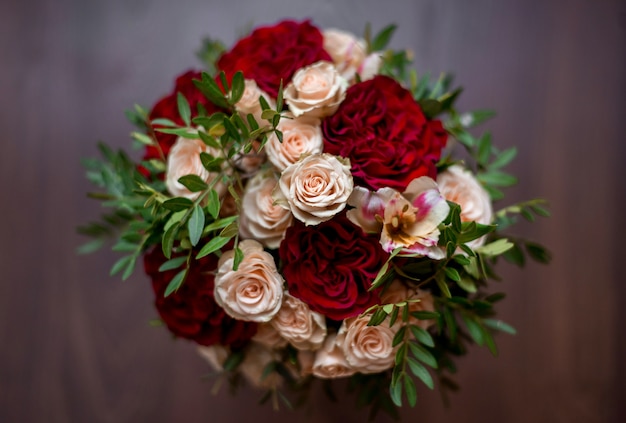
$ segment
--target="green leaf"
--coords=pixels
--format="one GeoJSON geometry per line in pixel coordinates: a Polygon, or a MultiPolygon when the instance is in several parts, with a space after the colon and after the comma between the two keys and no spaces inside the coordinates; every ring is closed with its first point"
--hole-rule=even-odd
{"type": "MultiPolygon", "coordinates": [[[[279,114],[282,111],[283,107],[283,81],[281,77],[279,88],[277,95],[276,104],[276,110],[279,114]]],[[[273,125],[276,126],[276,125],[277,124],[273,125]]]]}
{"type": "Polygon", "coordinates": [[[244,254],[242,250],[237,246],[235,249],[233,264],[233,271],[237,271],[239,266],[244,258],[244,254]]]}
{"type": "Polygon", "coordinates": [[[431,320],[438,319],[441,315],[437,312],[423,311],[417,311],[415,312],[411,312],[411,316],[415,317],[416,319],[423,320],[431,320]]]}
{"type": "Polygon", "coordinates": [[[445,296],[449,298],[451,297],[451,294],[448,286],[446,282],[444,277],[439,273],[436,278],[437,285],[441,291],[444,295],[445,296]]]}
{"type": "Polygon", "coordinates": [[[155,145],[155,141],[149,136],[143,133],[139,132],[131,132],[131,137],[142,144],[147,145],[155,145]]]}
{"type": "Polygon", "coordinates": [[[393,310],[391,311],[389,323],[389,327],[392,327],[395,323],[397,320],[398,315],[400,307],[393,307],[393,310]]]}
{"type": "Polygon", "coordinates": [[[198,175],[190,174],[191,175],[186,175],[179,178],[178,181],[180,183],[192,192],[197,192],[205,190],[209,187],[198,175]]]}
{"type": "Polygon", "coordinates": [[[130,242],[123,240],[119,240],[112,248],[113,251],[120,252],[132,252],[136,251],[139,247],[140,246],[135,243],[130,242]]]}
{"type": "Polygon", "coordinates": [[[233,372],[241,363],[245,356],[243,349],[232,353],[231,353],[225,361],[223,367],[225,371],[233,372]]]}
{"type": "Polygon", "coordinates": [[[122,280],[126,280],[130,277],[134,270],[136,264],[137,256],[138,255],[133,255],[132,254],[131,259],[127,264],[122,275],[122,280]]]}
{"type": "Polygon", "coordinates": [[[79,254],[88,254],[96,251],[101,248],[104,244],[104,239],[94,239],[78,247],[77,252],[79,254]]]}
{"type": "Polygon", "coordinates": [[[239,218],[236,214],[235,216],[231,216],[216,220],[213,222],[205,226],[203,233],[203,235],[206,235],[211,231],[224,228],[228,226],[234,222],[239,218]]]}
{"type": "Polygon", "coordinates": [[[214,104],[220,107],[227,108],[229,107],[228,103],[226,100],[222,91],[212,77],[205,72],[202,72],[202,81],[193,80],[194,85],[214,104]]]}
{"type": "Polygon", "coordinates": [[[239,226],[237,222],[233,222],[227,226],[221,231],[219,235],[220,237],[231,238],[235,237],[238,234],[239,230],[239,226]]]}
{"type": "Polygon", "coordinates": [[[110,275],[112,276],[119,272],[124,268],[132,261],[133,257],[133,255],[130,255],[122,257],[115,262],[110,271],[110,275]]]}
{"type": "Polygon", "coordinates": [[[181,211],[186,210],[193,206],[194,203],[190,199],[182,197],[176,197],[165,201],[161,204],[165,209],[177,212],[181,211]]]}
{"type": "Polygon", "coordinates": [[[425,345],[431,347],[435,347],[434,341],[432,337],[429,332],[424,329],[420,327],[415,325],[411,325],[410,328],[412,333],[416,340],[425,345]]]}
{"type": "Polygon", "coordinates": [[[413,355],[419,360],[429,366],[433,368],[438,368],[438,364],[435,358],[428,350],[414,342],[410,342],[409,347],[413,355]]]}
{"type": "Polygon", "coordinates": [[[517,182],[517,178],[512,175],[499,171],[490,171],[485,173],[479,173],[477,176],[478,180],[484,184],[495,186],[499,186],[504,187],[515,185],[517,182]]]}
{"type": "Polygon", "coordinates": [[[434,389],[434,383],[432,378],[430,374],[426,368],[421,364],[415,360],[408,357],[406,362],[408,363],[412,373],[417,377],[430,389],[434,389]]]}
{"type": "Polygon", "coordinates": [[[180,227],[180,223],[178,222],[170,227],[164,234],[162,238],[162,250],[166,258],[171,258],[171,254],[174,242],[176,238],[177,233],[180,227]]]}
{"type": "Polygon", "coordinates": [[[541,263],[547,264],[551,261],[552,257],[551,253],[547,249],[541,245],[535,243],[527,242],[525,245],[527,251],[531,258],[541,263]]]}
{"type": "Polygon", "coordinates": [[[386,318],[387,314],[382,308],[378,308],[372,315],[367,325],[368,326],[377,326],[381,324],[386,318]]]}
{"type": "Polygon", "coordinates": [[[483,335],[483,331],[481,327],[477,321],[473,320],[471,317],[463,315],[463,320],[468,330],[470,335],[474,341],[478,345],[484,345],[485,340],[483,335]]]}
{"type": "Polygon", "coordinates": [[[243,94],[245,89],[245,85],[243,73],[241,71],[237,71],[233,76],[231,83],[232,87],[231,86],[231,91],[230,104],[233,105],[237,103],[241,98],[243,94]]]}
{"type": "Polygon", "coordinates": [[[196,246],[200,239],[203,231],[205,220],[204,213],[202,209],[199,205],[195,205],[192,212],[187,224],[189,232],[189,238],[192,246],[196,246]]]}
{"type": "Polygon", "coordinates": [[[381,308],[388,314],[389,314],[393,311],[394,307],[394,304],[386,304],[381,308]]]}
{"type": "Polygon", "coordinates": [[[211,189],[208,196],[207,206],[207,210],[210,215],[215,219],[218,217],[221,205],[219,195],[215,189],[211,189]]]}
{"type": "Polygon", "coordinates": [[[187,258],[187,256],[181,256],[169,260],[163,263],[159,268],[159,272],[162,272],[175,269],[179,267],[184,263],[186,262],[187,258]]]}
{"type": "Polygon", "coordinates": [[[456,283],[465,291],[469,293],[473,293],[477,292],[477,288],[473,280],[469,278],[465,277],[463,277],[456,283]]]}
{"type": "Polygon", "coordinates": [[[185,268],[175,275],[169,283],[164,293],[164,297],[167,297],[178,290],[184,281],[186,277],[188,268],[185,268]]]}
{"type": "Polygon", "coordinates": [[[515,328],[500,320],[494,319],[483,319],[483,324],[486,326],[495,330],[498,330],[509,334],[514,335],[517,333],[515,328]]]}
{"type": "Polygon", "coordinates": [[[482,327],[483,338],[485,342],[485,344],[493,356],[496,357],[498,356],[498,350],[492,335],[486,328],[482,327]]]}
{"type": "Polygon", "coordinates": [[[517,150],[516,146],[500,152],[490,165],[488,166],[492,169],[497,169],[503,167],[507,165],[517,156],[517,150]]]}
{"type": "Polygon", "coordinates": [[[196,260],[206,256],[219,250],[230,241],[231,238],[218,236],[212,239],[206,244],[203,247],[196,256],[196,260]]]}
{"type": "Polygon", "coordinates": [[[151,122],[152,125],[159,125],[164,126],[175,127],[179,126],[176,123],[169,119],[163,118],[156,118],[158,119],[153,119],[151,122]]]}
{"type": "Polygon", "coordinates": [[[177,101],[178,111],[181,118],[186,126],[190,126],[190,119],[191,113],[189,104],[185,96],[181,92],[177,92],[177,101]]]}
{"type": "Polygon", "coordinates": [[[396,406],[401,407],[402,405],[402,385],[403,387],[401,380],[403,376],[400,376],[396,381],[391,383],[390,386],[390,396],[393,402],[396,406]]]}
{"type": "Polygon", "coordinates": [[[505,238],[502,238],[495,241],[477,248],[476,252],[484,256],[491,257],[499,255],[503,253],[512,248],[515,245],[509,241],[505,238]]]}
{"type": "Polygon", "coordinates": [[[398,345],[404,341],[405,333],[406,335],[407,326],[402,326],[396,333],[392,341],[392,347],[394,347],[398,345]]]}
{"type": "Polygon", "coordinates": [[[478,153],[477,160],[481,165],[485,166],[488,162],[491,155],[492,149],[492,145],[491,136],[489,132],[487,132],[479,139],[478,144],[478,153]]]}
{"type": "Polygon", "coordinates": [[[449,267],[444,267],[444,271],[447,277],[452,280],[456,282],[460,282],[461,278],[457,270],[453,268],[449,267]]]}
{"type": "Polygon", "coordinates": [[[412,407],[416,406],[417,396],[416,387],[414,382],[412,378],[408,377],[404,377],[404,388],[408,403],[412,407]]]}
{"type": "Polygon", "coordinates": [[[397,27],[396,25],[392,24],[384,28],[375,36],[370,45],[370,52],[380,51],[386,48],[397,27]]]}
{"type": "Polygon", "coordinates": [[[199,136],[197,132],[188,128],[154,128],[155,132],[158,132],[167,134],[171,134],[188,139],[198,139],[199,136]]]}

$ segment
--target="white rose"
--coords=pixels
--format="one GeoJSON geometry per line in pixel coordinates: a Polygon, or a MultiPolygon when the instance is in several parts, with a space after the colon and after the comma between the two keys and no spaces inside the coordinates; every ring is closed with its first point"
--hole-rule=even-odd
{"type": "Polygon", "coordinates": [[[341,343],[337,342],[337,334],[332,333],[328,335],[322,347],[316,353],[311,372],[314,376],[325,379],[331,379],[352,376],[355,372],[348,363],[341,347],[341,343]]]}
{"type": "Polygon", "coordinates": [[[345,31],[334,29],[328,29],[323,31],[324,43],[324,48],[330,55],[339,73],[347,80],[353,82],[357,73],[358,73],[362,81],[370,79],[378,73],[382,63],[382,59],[379,53],[367,54],[365,41],[361,39],[357,39],[354,35],[345,31]]]}
{"type": "Polygon", "coordinates": [[[300,69],[295,73],[291,81],[284,90],[284,98],[292,114],[297,117],[304,114],[310,117],[322,118],[333,114],[337,109],[345,97],[347,86],[347,81],[341,77],[332,63],[321,61],[300,69]]]}
{"type": "Polygon", "coordinates": [[[228,251],[221,256],[218,265],[214,291],[216,301],[225,311],[230,316],[238,320],[261,322],[268,322],[279,310],[282,302],[283,290],[283,278],[278,272],[273,258],[270,254],[264,251],[261,244],[253,240],[245,240],[239,243],[239,248],[243,251],[244,257],[237,270],[233,271],[234,250],[228,251]]]}
{"type": "Polygon", "coordinates": [[[272,193],[276,186],[277,180],[273,173],[259,173],[248,182],[243,195],[240,219],[240,233],[243,238],[253,238],[269,248],[274,249],[278,247],[287,229],[292,223],[292,214],[284,208],[274,203],[272,193]]]}
{"type": "MultiPolygon", "coordinates": [[[[190,139],[179,137],[169,152],[166,175],[166,185],[169,192],[174,196],[184,197],[194,200],[199,196],[200,192],[191,192],[177,180],[181,177],[190,174],[199,176],[202,180],[208,183],[217,176],[217,174],[208,172],[204,167],[200,159],[200,153],[205,152],[219,158],[220,152],[208,146],[200,139],[190,139]]],[[[219,183],[214,186],[220,195],[225,192],[225,188],[223,184],[219,183]]]]}
{"type": "Polygon", "coordinates": [[[280,335],[291,343],[296,348],[300,350],[314,350],[320,348],[326,336],[327,330],[324,316],[316,312],[311,311],[307,304],[285,292],[283,296],[283,302],[281,308],[271,321],[271,325],[277,330],[280,335]]]}
{"type": "Polygon", "coordinates": [[[316,225],[330,219],[345,208],[348,199],[354,187],[348,159],[343,159],[326,153],[306,157],[285,169],[282,174],[277,187],[274,191],[274,199],[285,208],[289,208],[295,217],[307,225],[316,225]]]}
{"type": "Polygon", "coordinates": [[[322,153],[323,147],[323,138],[319,119],[314,119],[302,117],[293,119],[281,119],[278,125],[278,129],[283,133],[283,138],[282,143],[273,131],[269,136],[265,148],[266,153],[269,160],[279,171],[282,171],[291,164],[295,163],[303,156],[322,153]]]}
{"type": "Polygon", "coordinates": [[[343,352],[349,365],[357,371],[363,373],[377,373],[393,367],[396,353],[398,347],[392,347],[392,341],[400,326],[400,322],[398,322],[391,328],[386,320],[378,326],[367,326],[372,315],[365,315],[357,317],[344,320],[342,326],[339,331],[339,336],[345,336],[342,347],[343,352]]]}
{"type": "Polygon", "coordinates": [[[258,87],[257,83],[253,80],[245,79],[245,86],[243,94],[240,100],[235,104],[235,108],[239,113],[245,122],[247,122],[247,115],[252,114],[261,128],[269,123],[261,118],[263,110],[259,101],[260,96],[263,96],[268,102],[271,108],[275,108],[275,102],[269,95],[258,87]]]}
{"type": "MultiPolygon", "coordinates": [[[[439,190],[446,200],[454,202],[461,206],[461,219],[463,222],[472,221],[486,225],[492,223],[493,213],[491,200],[488,193],[470,171],[458,165],[454,165],[449,167],[438,175],[437,179],[437,183],[439,190]]],[[[476,248],[485,243],[485,236],[472,241],[466,244],[472,248],[476,248]]]]}
{"type": "Polygon", "coordinates": [[[197,350],[201,357],[205,359],[214,370],[219,372],[223,371],[223,366],[229,354],[229,350],[227,347],[217,344],[209,346],[198,346],[197,350]]]}
{"type": "Polygon", "coordinates": [[[263,373],[267,365],[273,362],[281,361],[280,355],[276,350],[270,349],[260,344],[252,342],[248,346],[245,351],[244,359],[240,364],[237,369],[246,379],[250,384],[258,388],[263,388],[270,389],[278,387],[282,384],[282,378],[278,373],[273,372],[263,378],[263,373]]]}
{"type": "MultiPolygon", "coordinates": [[[[420,300],[418,301],[408,301],[409,312],[428,311],[435,311],[433,296],[428,292],[415,288],[409,286],[400,280],[396,279],[384,290],[381,296],[381,304],[397,304],[409,300],[420,300]]],[[[436,323],[432,320],[420,320],[410,315],[409,323],[419,326],[424,329],[426,329],[436,323]]]]}

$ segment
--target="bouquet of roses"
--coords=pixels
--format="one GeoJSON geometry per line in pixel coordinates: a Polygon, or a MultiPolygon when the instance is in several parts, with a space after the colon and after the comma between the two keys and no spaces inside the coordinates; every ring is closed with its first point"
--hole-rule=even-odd
{"type": "Polygon", "coordinates": [[[373,37],[367,29],[363,40],[341,30],[321,30],[307,22],[284,21],[272,26],[257,28],[228,51],[217,41],[206,41],[200,55],[206,66],[205,72],[190,71],[178,77],[174,89],[147,112],[139,106],[127,115],[138,128],[131,136],[145,152],[138,164],[125,153],[100,145],[104,160],[85,160],[89,179],[104,190],[92,195],[114,210],[80,231],[97,238],[81,248],[84,253],[98,248],[110,234],[117,237],[113,250],[125,253],[111,270],[129,278],[140,258],[152,283],[159,320],[176,336],[197,342],[201,354],[234,386],[244,380],[268,390],[265,398],[288,401],[283,392],[291,388],[305,392],[313,379],[350,378],[349,389],[358,391],[359,402],[394,414],[405,398],[410,405],[416,404],[416,381],[445,390],[454,388],[455,357],[464,354],[470,342],[487,346],[495,356],[494,331],[514,332],[514,328],[494,318],[494,304],[505,295],[489,292],[488,281],[496,277],[492,267],[499,255],[522,266],[526,255],[545,263],[550,256],[542,246],[502,233],[521,216],[529,220],[549,214],[538,199],[494,210],[491,202],[504,198],[501,189],[517,181],[502,170],[516,155],[515,148],[501,150],[493,145],[489,133],[477,136],[468,130],[492,116],[491,112],[458,113],[454,105],[461,89],[451,90],[451,80],[444,75],[434,82],[410,69],[410,53],[385,48],[395,28],[391,25],[373,37]]]}

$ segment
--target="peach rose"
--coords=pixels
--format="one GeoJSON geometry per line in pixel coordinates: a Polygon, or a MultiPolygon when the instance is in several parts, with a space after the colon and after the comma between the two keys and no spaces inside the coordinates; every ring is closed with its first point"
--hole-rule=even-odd
{"type": "Polygon", "coordinates": [[[265,173],[259,173],[248,182],[243,195],[239,229],[242,238],[253,238],[265,246],[272,249],[278,248],[287,228],[292,224],[292,214],[284,208],[275,204],[272,197],[272,193],[276,186],[278,181],[272,172],[265,173]]]}
{"type": "Polygon", "coordinates": [[[284,91],[284,98],[292,114],[296,117],[304,114],[310,117],[322,118],[333,114],[337,109],[345,97],[347,86],[347,81],[339,75],[333,64],[329,62],[321,61],[300,69],[294,74],[292,82],[288,84],[284,91]]]}
{"type": "MultiPolygon", "coordinates": [[[[470,171],[458,165],[454,165],[449,167],[437,176],[437,182],[440,191],[446,200],[457,203],[461,206],[461,219],[463,222],[472,221],[486,225],[491,223],[493,216],[493,212],[491,200],[488,193],[470,171]]],[[[472,248],[476,248],[484,244],[486,237],[481,237],[466,244],[472,248]]]]}
{"type": "Polygon", "coordinates": [[[276,107],[274,100],[265,92],[258,87],[257,83],[253,80],[246,79],[244,92],[240,100],[235,104],[235,108],[245,122],[247,122],[247,115],[252,114],[261,128],[269,123],[261,118],[263,110],[259,101],[260,96],[264,97],[272,108],[276,107]]]}
{"type": "MultiPolygon", "coordinates": [[[[400,280],[396,279],[385,289],[381,296],[381,304],[397,304],[409,300],[420,300],[418,301],[408,301],[409,312],[426,311],[435,311],[433,297],[429,292],[424,291],[409,286],[400,280]]],[[[426,329],[436,323],[432,320],[420,320],[410,315],[409,323],[416,325],[424,329],[426,329]]]]}
{"type": "Polygon", "coordinates": [[[339,73],[347,80],[351,82],[355,80],[355,74],[358,73],[362,81],[370,79],[378,73],[382,64],[382,59],[379,52],[367,55],[365,40],[357,39],[354,35],[348,32],[336,29],[328,29],[323,31],[324,43],[324,48],[330,55],[339,73]]]}
{"type": "Polygon", "coordinates": [[[311,372],[314,376],[325,379],[332,379],[350,376],[357,372],[349,366],[344,353],[341,347],[341,344],[337,342],[338,335],[334,333],[328,335],[321,348],[316,353],[311,372]]]}
{"type": "Polygon", "coordinates": [[[229,350],[227,347],[217,344],[216,345],[206,346],[198,346],[197,350],[201,357],[203,357],[215,371],[220,372],[224,370],[223,366],[229,354],[229,350]]]}
{"type": "Polygon", "coordinates": [[[280,334],[270,323],[259,323],[258,325],[256,334],[252,337],[252,341],[256,342],[268,348],[273,349],[277,349],[282,348],[286,346],[288,342],[280,334]]]}
{"type": "Polygon", "coordinates": [[[375,326],[367,326],[371,316],[370,314],[344,320],[342,326],[339,331],[339,337],[344,336],[342,349],[347,361],[352,368],[361,373],[375,373],[383,371],[393,367],[396,353],[398,347],[393,347],[392,342],[394,337],[401,325],[401,322],[397,322],[391,328],[386,321],[379,325],[375,326]]]}
{"type": "Polygon", "coordinates": [[[288,166],[295,163],[303,156],[322,153],[323,147],[323,138],[319,119],[301,117],[293,119],[281,119],[278,125],[278,129],[283,132],[283,141],[281,142],[273,131],[269,136],[265,148],[266,153],[269,160],[279,171],[283,171],[288,166]]]}
{"type": "Polygon", "coordinates": [[[237,369],[245,378],[250,384],[258,388],[272,389],[281,385],[283,381],[282,377],[277,372],[272,372],[264,378],[262,378],[264,370],[269,363],[282,361],[280,355],[276,350],[270,349],[260,344],[254,342],[249,344],[246,349],[244,358],[237,369]]]}
{"type": "MultiPolygon", "coordinates": [[[[200,194],[199,192],[191,192],[183,185],[178,180],[180,177],[191,174],[199,176],[202,180],[208,183],[214,179],[217,175],[206,170],[202,164],[200,157],[200,152],[205,152],[217,157],[222,153],[208,146],[201,139],[191,139],[179,137],[170,151],[168,158],[166,176],[166,185],[168,190],[173,196],[184,197],[193,200],[197,198],[200,194]]],[[[219,182],[214,188],[221,196],[225,191],[225,186],[219,182]]]]}
{"type": "Polygon", "coordinates": [[[216,302],[222,307],[229,316],[239,320],[261,322],[268,322],[279,311],[282,301],[284,280],[277,270],[273,257],[268,253],[264,251],[261,244],[253,240],[244,240],[238,244],[243,253],[244,257],[237,270],[233,271],[234,249],[222,254],[219,261],[214,290],[216,302]]]}
{"type": "Polygon", "coordinates": [[[279,311],[270,322],[280,335],[291,343],[296,349],[303,350],[315,350],[320,348],[326,336],[326,325],[324,316],[318,313],[311,311],[307,304],[285,292],[282,305],[279,311]]]}
{"type": "Polygon", "coordinates": [[[346,207],[346,203],[354,187],[351,173],[349,160],[328,154],[318,154],[306,157],[285,169],[281,176],[277,187],[274,191],[274,198],[276,202],[285,208],[289,208],[295,217],[307,225],[316,225],[330,219],[346,207]]]}

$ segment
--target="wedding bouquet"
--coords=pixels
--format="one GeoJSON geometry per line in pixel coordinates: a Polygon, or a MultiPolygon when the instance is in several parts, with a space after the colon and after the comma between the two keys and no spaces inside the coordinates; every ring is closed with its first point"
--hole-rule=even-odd
{"type": "Polygon", "coordinates": [[[523,266],[526,255],[545,263],[550,256],[542,246],[504,233],[520,216],[529,220],[549,214],[538,199],[494,210],[493,202],[504,199],[501,189],[516,183],[516,178],[502,170],[516,155],[516,148],[502,150],[493,145],[489,132],[477,136],[472,128],[494,115],[486,110],[459,114],[454,104],[462,89],[451,89],[451,78],[443,75],[434,82],[410,69],[411,53],[386,48],[395,27],[391,25],[372,37],[368,28],[363,39],[341,30],[316,28],[311,22],[286,21],[256,29],[228,51],[217,41],[206,40],[200,54],[206,69],[180,74],[172,91],[147,111],[138,106],[128,116],[138,129],[130,135],[144,151],[142,160],[135,162],[125,153],[100,145],[104,160],[85,160],[89,179],[103,190],[91,195],[113,210],[99,221],[79,229],[96,239],[80,248],[84,252],[94,251],[110,236],[117,238],[112,248],[124,254],[110,271],[127,279],[140,260],[151,280],[160,321],[177,337],[192,340],[222,378],[236,386],[244,380],[267,391],[264,399],[288,402],[288,392],[306,392],[314,379],[350,378],[349,389],[357,392],[359,403],[394,414],[404,400],[413,407],[417,397],[416,381],[443,390],[454,389],[455,358],[465,353],[471,343],[485,346],[495,355],[494,331],[514,332],[514,328],[495,318],[494,304],[505,296],[491,291],[489,281],[496,278],[493,266],[499,256],[523,266]]]}

